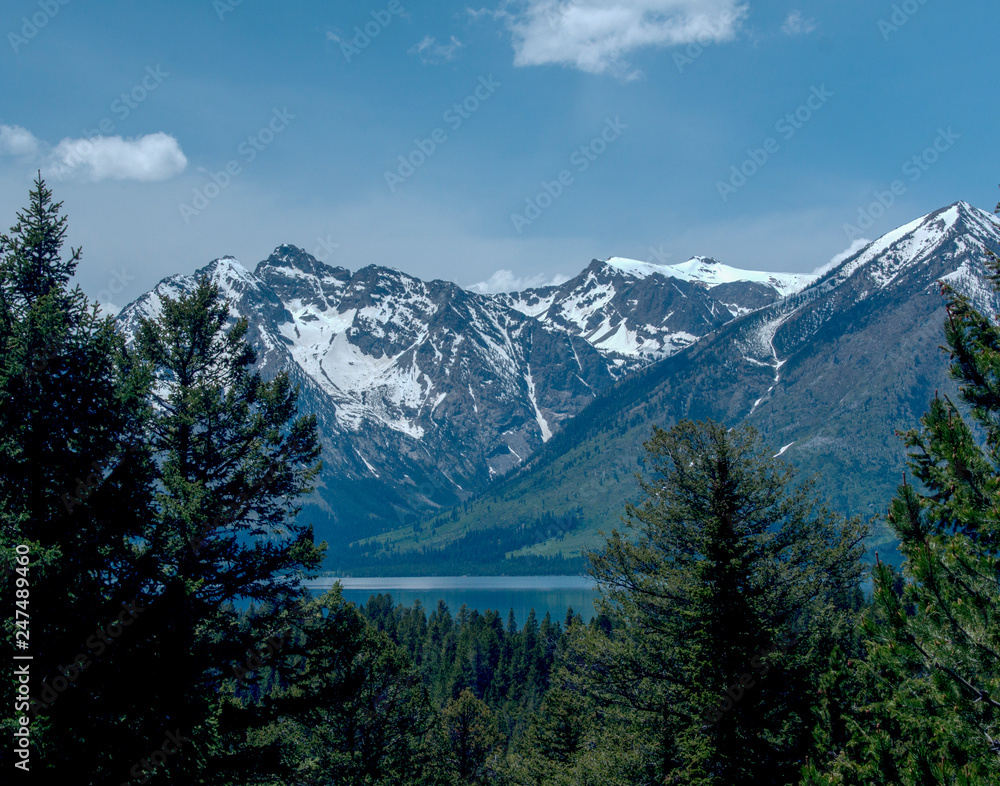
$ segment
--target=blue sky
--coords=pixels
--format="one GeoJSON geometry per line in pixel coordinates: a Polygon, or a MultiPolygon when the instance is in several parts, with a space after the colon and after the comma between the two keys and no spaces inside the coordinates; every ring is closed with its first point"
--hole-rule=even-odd
{"type": "Polygon", "coordinates": [[[808,273],[862,237],[873,238],[921,214],[960,199],[991,209],[1000,194],[995,34],[1000,12],[996,1],[776,0],[549,0],[413,3],[402,0],[349,3],[183,0],[137,3],[112,0],[6,0],[0,18],[0,224],[10,225],[40,167],[70,216],[72,242],[85,248],[78,279],[88,294],[123,305],[169,274],[189,271],[231,253],[251,268],[281,242],[297,244],[328,262],[354,269],[373,263],[466,285],[515,286],[575,274],[594,257],[622,256],[677,264],[699,253],[742,268],[808,273]]]}

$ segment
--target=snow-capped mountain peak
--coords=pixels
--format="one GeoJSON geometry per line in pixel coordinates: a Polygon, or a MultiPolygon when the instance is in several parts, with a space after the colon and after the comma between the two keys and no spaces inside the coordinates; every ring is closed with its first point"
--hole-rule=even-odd
{"type": "Polygon", "coordinates": [[[605,264],[625,274],[640,278],[657,275],[675,278],[690,282],[699,282],[711,287],[722,284],[745,282],[761,283],[772,287],[784,296],[797,292],[816,280],[816,276],[808,274],[775,273],[745,270],[732,267],[710,257],[696,256],[686,262],[673,265],[661,265],[618,257],[609,258],[605,264]]]}
{"type": "Polygon", "coordinates": [[[668,266],[619,257],[612,257],[603,262],[603,264],[626,275],[638,278],[645,278],[651,275],[670,275],[667,271],[668,266]]]}
{"type": "MultiPolygon", "coordinates": [[[[702,398],[713,384],[730,416],[766,416],[770,401],[831,353],[844,365],[856,355],[881,361],[900,357],[898,346],[880,343],[889,327],[901,335],[917,326],[928,343],[937,343],[925,327],[941,298],[931,298],[942,278],[970,297],[986,314],[1000,311],[984,265],[983,245],[1000,248],[1000,219],[961,201],[917,219],[873,242],[814,283],[811,276],[741,270],[704,256],[673,266],[616,258],[594,261],[565,283],[512,293],[480,294],[441,280],[425,281],[387,267],[335,268],[291,245],[281,245],[251,272],[232,257],[220,257],[191,275],[171,275],[120,312],[118,322],[127,338],[136,334],[141,317],[159,317],[165,300],[192,291],[200,274],[218,283],[235,319],[246,316],[263,377],[285,369],[301,389],[300,410],[316,414],[326,469],[315,502],[336,524],[372,534],[402,511],[407,515],[454,502],[522,464],[601,392],[629,372],[703,341],[708,351],[667,360],[659,368],[685,368],[693,375],[669,393],[675,398],[682,389],[702,398]],[[705,362],[721,346],[728,346],[709,387],[700,388],[705,362]],[[890,323],[871,328],[861,344],[850,344],[856,325],[875,323],[884,312],[890,323]]],[[[801,412],[811,412],[817,397],[847,395],[835,370],[824,366],[806,381],[801,412]]],[[[775,442],[786,446],[798,435],[775,442]]]]}
{"type": "Polygon", "coordinates": [[[681,265],[662,265],[615,256],[605,261],[595,260],[575,277],[560,285],[495,295],[497,300],[557,330],[582,338],[604,354],[619,358],[622,371],[671,355],[735,317],[763,307],[801,289],[813,281],[815,276],[739,270],[707,257],[698,256],[681,265]]]}
{"type": "Polygon", "coordinates": [[[938,209],[885,234],[862,249],[831,272],[836,282],[864,271],[878,289],[886,286],[905,270],[944,253],[950,256],[964,256],[974,245],[979,251],[984,243],[993,242],[1000,227],[1000,218],[960,200],[949,206],[938,209]]]}
{"type": "Polygon", "coordinates": [[[669,274],[686,280],[702,282],[710,287],[722,284],[742,282],[755,282],[771,286],[783,296],[799,291],[817,279],[816,275],[807,274],[777,273],[738,269],[722,263],[712,258],[697,256],[687,262],[676,265],[668,266],[669,274]]]}

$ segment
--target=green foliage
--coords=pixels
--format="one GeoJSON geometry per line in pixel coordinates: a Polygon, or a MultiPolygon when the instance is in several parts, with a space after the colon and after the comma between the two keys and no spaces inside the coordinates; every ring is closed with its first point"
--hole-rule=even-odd
{"type": "MultiPolygon", "coordinates": [[[[244,339],[245,324],[226,330],[228,309],[217,301],[218,291],[203,281],[193,295],[165,302],[162,320],[145,323],[135,349],[126,348],[111,319],[99,317],[79,289],[67,289],[81,252],[60,258],[67,223],[40,178],[9,235],[0,236],[0,544],[4,565],[12,565],[15,545],[29,546],[34,763],[62,782],[119,783],[138,776],[129,769],[161,745],[167,730],[189,737],[182,755],[171,755],[147,782],[199,782],[217,749],[214,689],[223,685],[228,667],[245,659],[245,647],[260,639],[260,630],[239,630],[226,602],[251,597],[278,612],[295,606],[300,591],[296,580],[314,570],[322,557],[306,525],[292,523],[295,498],[309,489],[318,453],[313,419],[294,419],[296,394],[283,374],[266,384],[246,370],[254,356],[244,339]],[[127,628],[118,623],[123,603],[134,606],[127,628]],[[114,624],[118,635],[101,642],[94,634],[114,624]]],[[[7,608],[14,608],[14,583],[5,576],[0,595],[7,608]]],[[[3,623],[7,640],[14,644],[14,615],[3,623]]],[[[12,706],[12,682],[4,681],[4,697],[12,706]]]]}
{"type": "Polygon", "coordinates": [[[648,762],[661,783],[674,777],[691,784],[783,783],[793,775],[807,748],[812,724],[809,710],[823,651],[849,622],[847,606],[861,576],[861,543],[867,531],[859,520],[845,521],[814,502],[810,483],[792,489],[792,470],[772,456],[749,426],[728,430],[715,424],[683,421],[669,431],[656,429],[647,445],[647,465],[656,475],[640,482],[645,498],[640,506],[627,506],[628,536],[615,529],[602,550],[591,555],[592,573],[602,589],[600,608],[614,624],[610,632],[594,625],[580,640],[578,679],[605,705],[617,705],[635,717],[648,762]]]}
{"type": "MultiPolygon", "coordinates": [[[[240,784],[275,782],[285,784],[420,784],[434,780],[427,774],[435,765],[426,755],[424,737],[431,734],[434,717],[422,681],[404,652],[368,622],[353,605],[344,601],[338,586],[320,598],[305,603],[283,619],[296,631],[280,662],[257,677],[255,691],[237,690],[222,717],[232,740],[229,756],[215,767],[240,784]]],[[[273,626],[277,621],[271,612],[265,617],[273,626]]]]}
{"type": "MultiPolygon", "coordinates": [[[[152,466],[140,440],[149,414],[145,396],[149,373],[127,359],[111,319],[101,318],[78,288],[67,288],[81,254],[77,248],[64,260],[60,252],[66,233],[66,220],[40,177],[9,235],[0,235],[0,552],[4,566],[14,566],[14,547],[24,544],[31,553],[26,578],[28,600],[22,607],[30,618],[31,696],[38,700],[82,656],[86,666],[61,693],[49,693],[48,707],[33,704],[33,761],[49,760],[54,773],[69,781],[107,773],[149,751],[136,719],[149,714],[149,701],[127,683],[134,671],[124,668],[133,653],[123,642],[135,639],[137,622],[116,646],[87,644],[96,629],[116,619],[122,601],[132,601],[148,571],[133,547],[151,513],[152,466]]],[[[16,628],[14,576],[5,572],[0,588],[8,653],[14,646],[16,628]]],[[[13,707],[13,682],[4,679],[2,693],[5,706],[13,707]]],[[[9,748],[0,755],[4,769],[12,766],[9,748]]],[[[9,735],[13,720],[5,714],[1,727],[9,735]]]]}
{"type": "MultiPolygon", "coordinates": [[[[67,220],[39,177],[11,232],[0,239],[0,603],[15,609],[16,545],[29,547],[33,698],[65,673],[67,687],[34,704],[31,755],[53,783],[179,783],[221,786],[422,785],[607,786],[674,783],[700,786],[803,783],[852,785],[989,784],[1000,766],[1000,638],[997,601],[1000,539],[1000,329],[947,286],[949,320],[945,330],[961,400],[936,396],[919,428],[906,434],[915,483],[901,485],[887,517],[906,560],[902,574],[883,563],[874,572],[875,593],[858,628],[863,524],[830,513],[751,428],[684,421],[649,438],[637,487],[641,499],[589,560],[602,591],[598,615],[587,625],[569,609],[563,624],[531,613],[522,628],[494,611],[405,608],[378,594],[359,610],[335,589],[315,600],[300,587],[323,559],[295,500],[308,493],[319,469],[315,417],[297,417],[297,393],[286,374],[261,379],[243,320],[232,322],[216,287],[202,279],[190,294],[164,299],[161,317],[143,322],[133,347],[69,284],[81,253],[62,258],[67,220]],[[175,728],[186,740],[150,774],[134,769],[175,728]],[[120,618],[123,602],[135,612],[120,636],[98,646],[93,632],[120,618]]],[[[580,497],[574,510],[527,515],[515,505],[499,514],[522,517],[520,529],[472,528],[457,508],[434,521],[425,552],[385,549],[382,568],[432,568],[441,557],[472,567],[486,554],[523,569],[575,563],[550,551],[554,543],[580,548],[595,511],[580,497]]],[[[622,438],[642,426],[637,414],[616,425],[622,438]]],[[[3,622],[10,655],[18,626],[10,616],[3,622]]],[[[625,395],[620,388],[599,406],[612,407],[625,395]]],[[[15,696],[8,680],[0,698],[11,706],[15,696]]],[[[572,427],[599,431],[591,420],[572,427]]]]}
{"type": "Polygon", "coordinates": [[[457,778],[457,783],[470,786],[489,783],[495,775],[499,758],[498,751],[502,741],[496,719],[488,706],[468,689],[463,689],[457,698],[450,701],[442,713],[445,743],[443,750],[443,759],[457,778]]]}
{"type": "Polygon", "coordinates": [[[379,594],[370,598],[363,612],[377,629],[384,632],[407,653],[419,671],[435,707],[442,709],[467,689],[478,699],[485,701],[495,715],[506,739],[523,733],[531,716],[538,708],[550,684],[551,676],[563,642],[562,625],[552,622],[548,614],[539,624],[533,610],[519,631],[511,611],[505,626],[497,611],[488,610],[482,613],[462,606],[455,618],[442,600],[428,617],[419,602],[412,607],[392,606],[391,596],[379,594]]]}
{"type": "MultiPolygon", "coordinates": [[[[961,407],[946,397],[935,397],[920,426],[904,435],[917,487],[903,482],[886,515],[900,541],[905,581],[900,593],[896,577],[883,565],[875,573],[875,604],[864,625],[868,655],[864,674],[867,691],[857,706],[849,739],[841,746],[832,746],[827,759],[806,771],[811,783],[993,784],[1000,761],[1000,613],[997,592],[997,573],[1000,563],[1000,330],[964,297],[945,284],[948,312],[945,335],[951,357],[951,375],[960,382],[961,407]]],[[[994,275],[1000,269],[993,255],[994,275]]]]}

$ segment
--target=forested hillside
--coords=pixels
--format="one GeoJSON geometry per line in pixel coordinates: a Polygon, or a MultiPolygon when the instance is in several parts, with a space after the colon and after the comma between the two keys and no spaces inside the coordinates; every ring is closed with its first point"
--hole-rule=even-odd
{"type": "MultiPolygon", "coordinates": [[[[596,543],[596,531],[616,525],[623,500],[636,500],[635,473],[643,469],[641,446],[655,426],[667,427],[681,418],[710,418],[729,424],[748,423],[758,428],[769,446],[801,471],[803,477],[816,476],[819,491],[841,514],[883,515],[906,466],[905,448],[897,434],[917,420],[936,391],[955,397],[957,387],[947,378],[948,356],[941,352],[947,301],[941,296],[942,281],[970,297],[985,314],[1000,314],[1000,301],[990,287],[987,249],[1000,249],[1000,223],[992,215],[961,202],[918,219],[869,245],[799,293],[730,322],[684,350],[614,385],[567,425],[517,473],[471,503],[377,539],[360,543],[340,561],[345,569],[360,571],[390,563],[429,564],[431,573],[451,557],[453,546],[482,532],[508,529],[536,539],[528,548],[497,547],[482,555],[483,564],[517,573],[522,556],[573,557],[596,543]],[[578,516],[573,527],[548,532],[539,526],[542,512],[551,517],[578,516]]],[[[881,525],[869,542],[870,551],[896,562],[895,536],[881,525]]]]}

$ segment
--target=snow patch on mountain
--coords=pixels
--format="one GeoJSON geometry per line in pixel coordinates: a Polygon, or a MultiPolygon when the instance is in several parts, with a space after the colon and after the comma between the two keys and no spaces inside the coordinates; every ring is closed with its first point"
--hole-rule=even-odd
{"type": "Polygon", "coordinates": [[[686,262],[674,265],[662,265],[616,257],[607,260],[608,265],[628,275],[639,277],[647,277],[653,275],[660,275],[692,282],[700,282],[710,287],[725,283],[754,282],[765,284],[774,288],[783,296],[799,291],[817,279],[811,274],[774,273],[743,270],[729,266],[709,257],[695,256],[686,262]]]}

